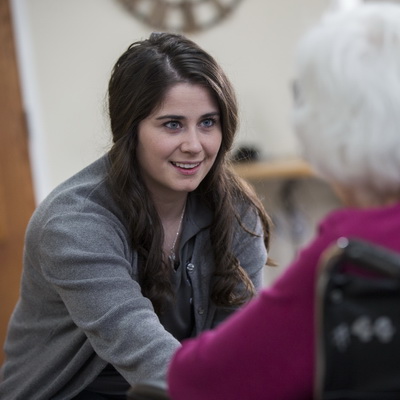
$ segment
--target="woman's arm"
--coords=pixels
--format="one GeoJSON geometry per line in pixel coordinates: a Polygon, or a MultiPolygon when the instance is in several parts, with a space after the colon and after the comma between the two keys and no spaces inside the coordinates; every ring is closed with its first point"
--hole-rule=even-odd
{"type": "Polygon", "coordinates": [[[149,379],[158,379],[165,376],[166,368],[174,351],[181,345],[164,329],[154,311],[150,301],[142,295],[140,286],[135,279],[136,271],[133,271],[132,256],[129,243],[124,233],[113,220],[97,213],[86,213],[71,212],[51,219],[43,230],[43,235],[39,243],[39,252],[35,255],[45,278],[60,297],[64,305],[65,318],[70,317],[79,329],[86,335],[95,351],[101,358],[114,365],[131,385],[138,380],[149,379]]]}

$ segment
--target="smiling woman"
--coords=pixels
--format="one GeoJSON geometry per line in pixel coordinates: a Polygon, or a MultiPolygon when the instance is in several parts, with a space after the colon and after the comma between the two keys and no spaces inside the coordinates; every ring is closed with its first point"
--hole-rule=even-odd
{"type": "Polygon", "coordinates": [[[133,43],[116,62],[109,83],[109,112],[114,145],[109,152],[56,188],[37,208],[28,226],[26,237],[21,296],[10,323],[5,349],[7,359],[4,368],[4,378],[0,386],[0,397],[5,400],[24,398],[44,399],[124,399],[129,386],[140,380],[165,378],[167,366],[182,340],[213,328],[253,297],[262,284],[262,270],[267,262],[270,221],[254,192],[234,173],[229,164],[230,153],[236,133],[238,112],[234,91],[227,77],[213,58],[194,43],[182,36],[164,33],[151,35],[149,39],[133,43]]]}

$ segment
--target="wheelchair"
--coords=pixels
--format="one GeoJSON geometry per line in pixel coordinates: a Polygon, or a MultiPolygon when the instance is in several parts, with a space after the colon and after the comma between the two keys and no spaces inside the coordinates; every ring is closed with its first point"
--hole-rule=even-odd
{"type": "MultiPolygon", "coordinates": [[[[400,400],[400,254],[366,241],[350,238],[340,238],[337,242],[327,249],[321,257],[317,271],[317,281],[315,291],[316,366],[314,396],[314,400],[400,400]]],[[[136,384],[128,391],[127,400],[170,400],[166,382],[149,381],[136,384]]]]}
{"type": "Polygon", "coordinates": [[[317,275],[315,310],[316,347],[315,399],[330,400],[385,400],[400,399],[400,254],[374,244],[356,239],[341,238],[322,255],[317,275]]]}

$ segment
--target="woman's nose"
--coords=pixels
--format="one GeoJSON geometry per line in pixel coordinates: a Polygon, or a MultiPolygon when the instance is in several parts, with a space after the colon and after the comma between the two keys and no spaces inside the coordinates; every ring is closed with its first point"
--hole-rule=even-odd
{"type": "Polygon", "coordinates": [[[202,148],[202,146],[200,138],[200,131],[199,133],[197,129],[198,128],[195,127],[188,129],[183,136],[183,141],[181,145],[181,150],[184,152],[197,153],[201,152],[202,148]]]}

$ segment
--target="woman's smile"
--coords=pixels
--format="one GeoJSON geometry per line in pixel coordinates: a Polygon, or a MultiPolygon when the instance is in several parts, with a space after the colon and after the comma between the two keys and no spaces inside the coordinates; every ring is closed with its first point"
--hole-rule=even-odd
{"type": "Polygon", "coordinates": [[[192,162],[188,163],[176,162],[171,162],[172,165],[181,173],[186,175],[190,175],[194,174],[198,171],[201,164],[201,162],[192,162]]]}

